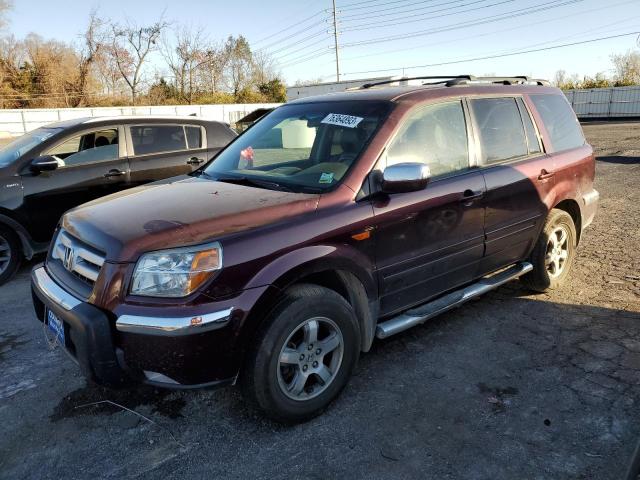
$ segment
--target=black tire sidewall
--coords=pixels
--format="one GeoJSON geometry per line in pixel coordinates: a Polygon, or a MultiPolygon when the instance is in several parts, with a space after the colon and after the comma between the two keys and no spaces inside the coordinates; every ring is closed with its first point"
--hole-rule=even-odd
{"type": "Polygon", "coordinates": [[[550,213],[532,254],[531,259],[534,270],[524,278],[525,282],[532,288],[537,291],[543,291],[556,288],[562,285],[571,272],[574,262],[577,250],[577,235],[575,225],[571,216],[566,211],[553,209],[550,213]],[[551,277],[548,272],[545,259],[547,246],[550,234],[560,225],[564,225],[569,235],[568,244],[568,256],[562,273],[557,277],[551,277]]]}
{"type": "Polygon", "coordinates": [[[297,291],[288,296],[269,317],[259,336],[249,373],[252,377],[252,394],[260,407],[276,420],[288,423],[304,421],[315,416],[324,410],[346,385],[357,362],[360,343],[358,325],[352,308],[340,295],[326,288],[312,286],[297,291]],[[305,321],[313,317],[325,317],[331,319],[341,331],[343,338],[343,358],[337,375],[326,389],[316,397],[302,401],[296,401],[286,396],[279,386],[277,375],[280,351],[289,335],[305,321]]]}
{"type": "Polygon", "coordinates": [[[0,286],[12,278],[18,269],[21,259],[22,254],[18,237],[10,230],[4,227],[0,227],[0,234],[9,244],[11,251],[10,261],[8,266],[0,275],[0,286]]]}

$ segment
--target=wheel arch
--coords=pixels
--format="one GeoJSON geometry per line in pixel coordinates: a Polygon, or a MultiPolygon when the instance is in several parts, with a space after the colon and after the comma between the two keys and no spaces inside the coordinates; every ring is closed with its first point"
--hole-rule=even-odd
{"type": "Polygon", "coordinates": [[[263,321],[281,300],[286,290],[296,284],[309,283],[329,288],[343,297],[354,309],[358,322],[361,335],[361,350],[367,352],[373,342],[378,314],[377,285],[374,274],[373,265],[367,257],[350,246],[310,246],[301,251],[291,252],[277,259],[261,271],[255,278],[264,278],[264,271],[277,272],[268,283],[270,287],[260,297],[249,313],[241,332],[238,353],[241,360],[263,321]]]}
{"type": "Polygon", "coordinates": [[[576,244],[579,244],[580,239],[582,230],[582,214],[581,209],[579,204],[576,200],[572,199],[564,199],[556,204],[553,208],[556,209],[562,210],[569,214],[572,218],[575,226],[577,238],[576,239],[576,244]]]}
{"type": "Polygon", "coordinates": [[[19,240],[21,247],[21,254],[27,259],[31,259],[36,252],[34,248],[34,244],[31,236],[25,227],[17,220],[10,216],[8,212],[0,209],[0,225],[8,228],[15,233],[19,240]]]}

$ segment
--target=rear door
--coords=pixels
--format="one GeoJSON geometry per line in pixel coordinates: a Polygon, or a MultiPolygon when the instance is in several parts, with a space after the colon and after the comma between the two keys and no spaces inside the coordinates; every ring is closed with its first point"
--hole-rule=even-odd
{"type": "Polygon", "coordinates": [[[54,229],[61,215],[67,210],[81,204],[117,191],[127,188],[129,174],[126,154],[119,140],[123,135],[123,126],[114,125],[90,129],[69,135],[41,154],[54,156],[59,164],[57,170],[35,174],[27,170],[22,173],[22,179],[25,205],[37,241],[47,241],[54,229]]]}
{"type": "Polygon", "coordinates": [[[206,131],[203,126],[180,123],[150,124],[127,125],[127,137],[132,185],[138,185],[179,175],[190,173],[208,160],[206,131]]]}
{"type": "Polygon", "coordinates": [[[484,212],[483,197],[485,190],[483,175],[473,164],[469,154],[471,150],[464,103],[459,100],[420,107],[405,121],[387,149],[381,169],[394,163],[419,162],[428,164],[432,176],[426,188],[420,191],[385,195],[372,202],[376,219],[376,258],[379,275],[382,314],[390,314],[423,302],[431,297],[465,283],[475,278],[478,265],[482,258],[484,249],[484,212]]]}
{"type": "Polygon", "coordinates": [[[487,191],[485,200],[486,210],[485,224],[486,240],[485,256],[480,268],[482,275],[521,260],[527,257],[544,223],[548,210],[547,203],[554,184],[553,171],[553,159],[544,153],[538,133],[522,97],[504,97],[474,98],[468,99],[478,141],[479,160],[485,180],[487,191]]]}

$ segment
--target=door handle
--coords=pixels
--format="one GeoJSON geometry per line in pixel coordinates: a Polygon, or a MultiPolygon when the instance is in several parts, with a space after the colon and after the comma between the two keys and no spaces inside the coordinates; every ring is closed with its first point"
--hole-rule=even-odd
{"type": "Polygon", "coordinates": [[[198,165],[202,163],[204,163],[204,159],[203,159],[196,157],[191,157],[186,163],[190,165],[198,165]]]}
{"type": "Polygon", "coordinates": [[[126,175],[126,172],[120,170],[114,169],[104,174],[105,179],[106,178],[109,178],[122,176],[126,175]]]}
{"type": "Polygon", "coordinates": [[[540,173],[537,178],[539,179],[537,180],[545,180],[551,178],[555,175],[555,172],[550,172],[545,169],[542,169],[540,173]]]}
{"type": "Polygon", "coordinates": [[[483,191],[475,192],[470,189],[468,189],[463,192],[463,196],[460,200],[464,205],[469,206],[476,200],[480,199],[484,196],[484,192],[483,191]]]}

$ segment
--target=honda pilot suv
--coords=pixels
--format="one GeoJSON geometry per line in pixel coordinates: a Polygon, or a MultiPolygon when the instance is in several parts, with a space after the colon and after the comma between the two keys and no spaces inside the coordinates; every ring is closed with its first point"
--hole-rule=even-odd
{"type": "Polygon", "coordinates": [[[207,164],[192,174],[138,187],[87,203],[63,215],[44,265],[32,271],[33,299],[37,316],[78,363],[85,376],[105,386],[124,387],[142,383],[171,388],[188,388],[240,383],[246,399],[275,419],[286,422],[301,422],[321,412],[347,384],[361,352],[367,352],[376,338],[388,338],[517,277],[536,292],[557,287],[567,280],[583,230],[593,219],[599,194],[593,189],[594,156],[562,91],[525,77],[491,78],[462,77],[424,78],[425,85],[366,85],[357,90],[298,100],[275,109],[249,128],[207,164]]]}

